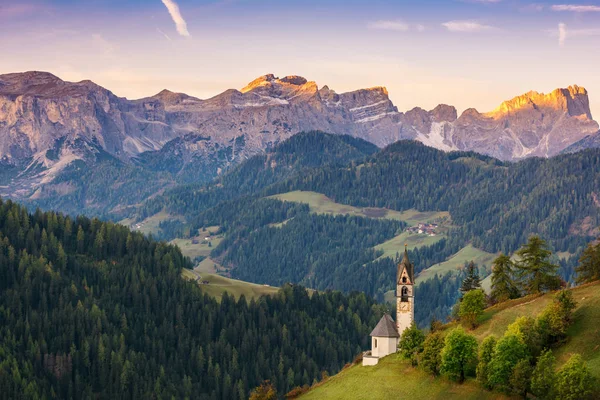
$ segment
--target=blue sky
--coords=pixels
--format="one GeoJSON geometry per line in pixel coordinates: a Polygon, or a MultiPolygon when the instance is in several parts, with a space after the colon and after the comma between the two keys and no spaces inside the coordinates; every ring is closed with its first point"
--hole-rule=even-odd
{"type": "Polygon", "coordinates": [[[429,109],[440,103],[454,104],[460,111],[471,106],[483,112],[493,109],[502,101],[530,90],[547,91],[574,83],[589,89],[593,115],[600,119],[600,1],[455,0],[385,1],[333,0],[309,1],[239,0],[203,1],[185,0],[0,0],[0,73],[30,70],[50,71],[67,80],[91,79],[121,96],[136,98],[151,95],[165,88],[207,98],[229,88],[240,88],[259,75],[270,73],[281,76],[295,74],[331,87],[339,92],[378,85],[387,86],[392,99],[401,111],[417,106],[429,109]]]}

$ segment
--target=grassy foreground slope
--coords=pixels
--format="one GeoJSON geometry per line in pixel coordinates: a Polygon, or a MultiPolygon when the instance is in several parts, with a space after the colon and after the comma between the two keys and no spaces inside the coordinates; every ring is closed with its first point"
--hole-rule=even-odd
{"type": "MultiPolygon", "coordinates": [[[[574,323],[569,329],[566,343],[558,348],[554,352],[560,364],[564,363],[574,352],[582,355],[593,375],[600,379],[600,282],[595,282],[573,289],[574,298],[577,302],[577,307],[574,313],[574,323]]],[[[513,300],[487,309],[484,315],[484,322],[472,333],[480,340],[491,334],[500,337],[506,329],[507,326],[520,316],[535,316],[541,312],[546,305],[552,301],[552,294],[548,294],[538,297],[529,297],[513,300]]]]}
{"type": "MultiPolygon", "coordinates": [[[[413,400],[426,399],[505,399],[501,394],[485,391],[472,380],[467,381],[464,385],[458,385],[444,378],[433,378],[420,369],[411,368],[409,362],[401,359],[399,355],[395,354],[384,358],[376,367],[364,367],[357,365],[347,368],[324,383],[310,390],[302,399],[370,399],[409,398],[413,400]]],[[[568,331],[568,336],[565,344],[554,350],[559,366],[566,362],[574,352],[582,355],[593,375],[600,380],[600,282],[596,282],[573,289],[574,297],[578,304],[574,313],[575,321],[568,331]]],[[[552,300],[553,292],[542,296],[531,296],[503,303],[486,310],[482,324],[472,332],[480,341],[488,335],[502,336],[508,325],[520,316],[536,316],[552,300]]]]}
{"type": "Polygon", "coordinates": [[[314,388],[300,398],[304,400],[319,399],[343,400],[350,399],[356,400],[399,399],[425,400],[442,398],[446,400],[453,399],[506,399],[503,395],[486,391],[473,381],[468,381],[462,386],[444,378],[435,378],[421,370],[410,366],[410,362],[401,359],[397,353],[384,358],[378,365],[371,367],[364,367],[357,365],[347,368],[320,385],[314,388]]]}

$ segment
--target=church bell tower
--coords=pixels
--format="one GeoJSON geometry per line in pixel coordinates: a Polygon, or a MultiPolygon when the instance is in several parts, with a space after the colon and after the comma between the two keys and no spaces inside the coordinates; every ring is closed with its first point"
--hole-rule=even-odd
{"type": "Polygon", "coordinates": [[[410,327],[414,320],[414,266],[410,261],[408,255],[407,245],[405,245],[405,249],[403,257],[397,267],[397,286],[396,290],[397,312],[396,324],[398,333],[401,336],[404,330],[410,327]]]}

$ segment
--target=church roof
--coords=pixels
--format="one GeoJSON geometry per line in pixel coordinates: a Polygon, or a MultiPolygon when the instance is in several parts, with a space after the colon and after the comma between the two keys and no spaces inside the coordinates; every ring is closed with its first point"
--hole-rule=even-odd
{"type": "Polygon", "coordinates": [[[377,325],[371,333],[370,336],[375,337],[400,337],[397,331],[396,325],[392,318],[389,314],[384,314],[377,325]]]}
{"type": "Polygon", "coordinates": [[[408,276],[411,283],[414,284],[414,265],[410,262],[408,254],[407,245],[405,245],[405,251],[402,259],[398,265],[397,270],[397,279],[399,280],[401,275],[405,268],[407,270],[408,276]]]}

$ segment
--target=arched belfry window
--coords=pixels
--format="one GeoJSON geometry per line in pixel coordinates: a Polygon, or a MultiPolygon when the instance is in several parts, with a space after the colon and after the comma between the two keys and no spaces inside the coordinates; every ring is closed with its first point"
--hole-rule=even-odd
{"type": "Polygon", "coordinates": [[[402,283],[406,284],[407,283],[407,279],[404,275],[404,277],[402,277],[402,283]]]}
{"type": "Polygon", "coordinates": [[[401,294],[403,297],[408,296],[408,288],[405,286],[403,286],[402,289],[401,294]]]}

